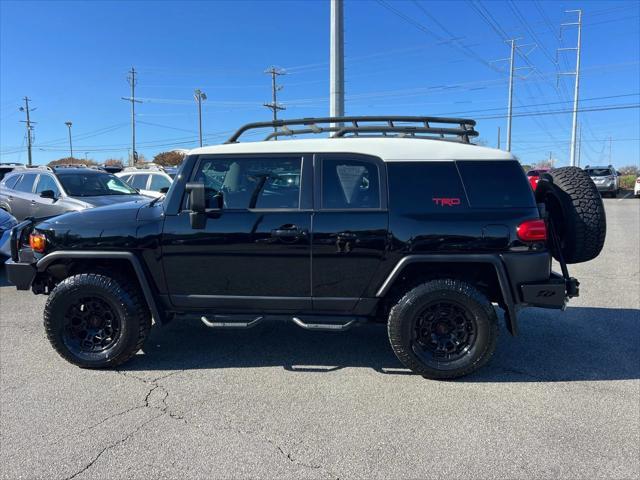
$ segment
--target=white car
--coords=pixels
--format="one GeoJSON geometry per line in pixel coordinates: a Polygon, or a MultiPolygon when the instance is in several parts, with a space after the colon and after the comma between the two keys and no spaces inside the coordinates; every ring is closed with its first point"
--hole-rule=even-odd
{"type": "Polygon", "coordinates": [[[165,194],[171,185],[172,181],[172,177],[160,169],[138,168],[127,168],[115,175],[120,178],[126,183],[139,191],[143,195],[154,197],[159,197],[165,194]]]}
{"type": "Polygon", "coordinates": [[[638,177],[635,182],[634,187],[634,196],[639,197],[640,197],[640,177],[638,177]]]}

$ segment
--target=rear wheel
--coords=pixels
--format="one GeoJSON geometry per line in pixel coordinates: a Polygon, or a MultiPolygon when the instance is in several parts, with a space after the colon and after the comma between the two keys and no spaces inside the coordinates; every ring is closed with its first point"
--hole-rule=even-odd
{"type": "Polygon", "coordinates": [[[488,362],[495,350],[498,332],[497,317],[494,308],[487,298],[469,284],[461,281],[448,279],[431,281],[418,286],[406,293],[391,310],[388,322],[388,332],[391,345],[396,355],[402,363],[416,373],[431,379],[449,379],[464,376],[478,369],[488,362]]]}
{"type": "Polygon", "coordinates": [[[49,297],[44,311],[44,324],[49,341],[57,352],[69,362],[84,368],[95,368],[114,367],[128,361],[142,346],[151,328],[151,319],[150,314],[136,287],[123,280],[118,280],[99,274],[87,273],[73,276],[66,279],[54,288],[49,297]]]}

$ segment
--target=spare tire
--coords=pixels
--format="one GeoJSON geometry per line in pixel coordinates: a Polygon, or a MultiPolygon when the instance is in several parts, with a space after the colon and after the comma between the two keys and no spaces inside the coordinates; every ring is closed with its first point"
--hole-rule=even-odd
{"type": "Polygon", "coordinates": [[[552,255],[556,260],[560,259],[560,252],[566,263],[576,263],[585,262],[597,257],[603,247],[606,234],[606,217],[602,199],[594,183],[585,171],[577,167],[561,167],[542,174],[536,189],[536,198],[538,202],[544,203],[554,229],[559,240],[559,253],[553,242],[549,242],[552,255]]]}

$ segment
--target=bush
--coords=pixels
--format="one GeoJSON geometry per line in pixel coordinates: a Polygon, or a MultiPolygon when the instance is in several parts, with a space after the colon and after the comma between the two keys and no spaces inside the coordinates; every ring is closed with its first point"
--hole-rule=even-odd
{"type": "Polygon", "coordinates": [[[625,175],[620,177],[620,187],[621,189],[632,190],[634,189],[634,185],[636,180],[636,175],[625,175]]]}

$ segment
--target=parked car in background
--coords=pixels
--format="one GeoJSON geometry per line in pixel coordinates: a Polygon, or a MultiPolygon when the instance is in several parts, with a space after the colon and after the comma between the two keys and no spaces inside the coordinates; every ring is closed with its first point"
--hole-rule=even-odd
{"type": "Polygon", "coordinates": [[[173,180],[177,174],[179,166],[175,166],[173,167],[165,167],[164,169],[166,174],[167,173],[173,180]]]}
{"type": "Polygon", "coordinates": [[[101,165],[99,168],[109,173],[115,174],[120,172],[122,171],[124,167],[115,165],[101,165]]]}
{"type": "Polygon", "coordinates": [[[638,177],[635,182],[634,187],[634,196],[639,197],[640,197],[640,177],[638,177]]]}
{"type": "Polygon", "coordinates": [[[533,190],[535,191],[537,187],[540,178],[540,174],[548,172],[552,169],[548,168],[540,168],[538,169],[533,169],[528,171],[526,175],[533,190]]]}
{"type": "Polygon", "coordinates": [[[3,179],[6,174],[14,170],[15,168],[23,166],[23,164],[19,163],[0,163],[0,181],[3,179]]]}
{"type": "Polygon", "coordinates": [[[17,221],[14,217],[4,210],[0,208],[0,261],[4,261],[6,257],[10,257],[10,248],[9,241],[10,233],[12,228],[17,225],[17,221]]]}
{"type": "Polygon", "coordinates": [[[52,167],[41,166],[30,168],[18,168],[6,175],[0,183],[0,207],[20,220],[30,217],[40,218],[54,216],[70,211],[76,211],[94,207],[137,200],[148,200],[148,197],[142,196],[134,189],[115,176],[96,168],[71,165],[52,167]]]}
{"type": "Polygon", "coordinates": [[[587,165],[584,169],[594,182],[598,190],[603,197],[607,194],[614,198],[616,197],[619,192],[619,177],[618,172],[614,169],[612,165],[604,166],[591,166],[587,165]]]}
{"type": "Polygon", "coordinates": [[[167,192],[173,180],[171,176],[166,173],[162,167],[156,166],[151,166],[147,167],[127,167],[121,172],[115,175],[124,181],[124,182],[140,191],[141,194],[152,197],[159,197],[167,192]]]}

